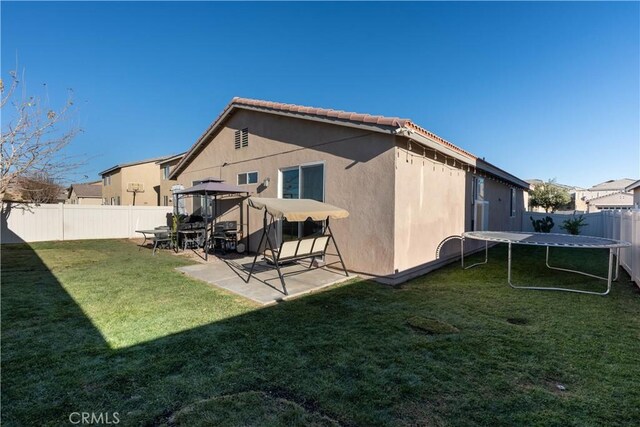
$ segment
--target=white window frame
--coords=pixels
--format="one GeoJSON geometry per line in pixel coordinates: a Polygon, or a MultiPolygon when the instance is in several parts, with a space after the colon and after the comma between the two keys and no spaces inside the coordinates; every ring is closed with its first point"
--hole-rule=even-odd
{"type": "Polygon", "coordinates": [[[516,206],[517,194],[516,189],[512,187],[511,189],[510,187],[510,216],[511,218],[516,217],[516,213],[517,211],[516,206]]]}
{"type": "Polygon", "coordinates": [[[237,185],[254,185],[259,183],[259,172],[257,171],[247,171],[249,172],[245,172],[239,173],[237,175],[237,185]],[[253,174],[255,173],[256,175],[256,181],[254,182],[249,182],[249,174],[253,174]],[[242,176],[243,175],[247,176],[246,177],[246,183],[242,184],[240,182],[240,176],[242,176]]]}
{"type": "Polygon", "coordinates": [[[170,165],[164,165],[162,169],[162,176],[163,180],[168,180],[170,175],[170,165]]]}
{"type": "Polygon", "coordinates": [[[326,200],[326,174],[327,176],[326,161],[318,161],[312,162],[302,163],[296,166],[285,167],[278,170],[278,188],[277,197],[282,199],[283,195],[282,187],[283,181],[283,175],[282,173],[286,171],[298,169],[300,174],[302,166],[303,167],[321,165],[323,166],[323,192],[322,197],[323,201],[326,200]]]}

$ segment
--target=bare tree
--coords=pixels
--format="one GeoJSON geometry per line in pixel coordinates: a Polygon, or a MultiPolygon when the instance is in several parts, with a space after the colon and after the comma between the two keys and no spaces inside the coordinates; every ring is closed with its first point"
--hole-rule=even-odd
{"type": "Polygon", "coordinates": [[[63,107],[57,110],[49,108],[39,97],[27,96],[24,89],[20,92],[18,89],[21,83],[16,72],[10,72],[11,84],[5,89],[4,81],[0,80],[1,99],[0,103],[3,119],[3,125],[0,144],[0,203],[4,201],[8,190],[20,194],[23,184],[31,182],[28,178],[45,176],[52,181],[60,181],[63,175],[79,165],[69,156],[65,155],[63,150],[81,130],[69,122],[73,106],[70,97],[63,107]]]}
{"type": "Polygon", "coordinates": [[[36,204],[47,203],[56,203],[63,189],[61,185],[57,184],[55,180],[46,173],[40,172],[36,173],[20,179],[22,188],[21,195],[22,200],[36,204]]]}

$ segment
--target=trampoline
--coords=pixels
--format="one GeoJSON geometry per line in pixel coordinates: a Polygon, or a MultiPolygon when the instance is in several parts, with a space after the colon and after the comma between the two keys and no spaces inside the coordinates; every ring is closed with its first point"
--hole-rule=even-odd
{"type": "Polygon", "coordinates": [[[462,268],[467,269],[488,263],[488,242],[504,243],[508,244],[508,282],[511,287],[517,289],[550,290],[599,295],[606,295],[610,292],[612,281],[617,280],[619,269],[619,257],[620,249],[632,245],[628,242],[598,237],[550,233],[509,232],[503,231],[473,231],[464,233],[461,240],[462,260],[462,268]],[[564,288],[514,285],[512,281],[512,245],[546,246],[546,266],[550,269],[579,274],[606,281],[607,285],[606,291],[598,292],[564,288]],[[580,248],[587,249],[600,248],[609,250],[608,272],[607,277],[603,277],[580,271],[551,266],[549,262],[550,247],[565,248],[580,248]],[[464,262],[464,245],[465,239],[485,241],[485,261],[465,267],[464,262]],[[613,277],[614,263],[614,252],[616,261],[615,268],[615,277],[613,277]]]}

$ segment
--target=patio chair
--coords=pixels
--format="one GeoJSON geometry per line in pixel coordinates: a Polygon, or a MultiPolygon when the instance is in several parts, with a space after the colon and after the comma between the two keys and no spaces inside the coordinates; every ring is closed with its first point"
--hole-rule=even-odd
{"type": "Polygon", "coordinates": [[[170,227],[166,226],[161,226],[153,228],[156,230],[166,230],[166,233],[159,233],[154,235],[153,240],[153,255],[155,255],[156,249],[160,247],[170,248],[172,245],[172,239],[170,227]]]}

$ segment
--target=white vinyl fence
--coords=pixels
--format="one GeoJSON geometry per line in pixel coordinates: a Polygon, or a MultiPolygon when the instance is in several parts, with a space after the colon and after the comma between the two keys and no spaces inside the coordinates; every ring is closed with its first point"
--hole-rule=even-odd
{"type": "Polygon", "coordinates": [[[12,243],[63,240],[122,238],[141,237],[134,230],[147,229],[152,229],[157,226],[167,225],[167,214],[172,211],[172,207],[138,206],[103,206],[60,204],[45,204],[37,206],[31,206],[27,209],[16,205],[4,208],[1,220],[0,243],[12,243]]]}
{"type": "Polygon", "coordinates": [[[628,248],[621,249],[620,260],[621,265],[629,274],[634,282],[640,287],[640,210],[634,210],[632,211],[606,211],[602,212],[603,216],[604,232],[603,237],[622,240],[630,242],[632,246],[628,248]]]}
{"type": "MultiPolygon", "coordinates": [[[[581,234],[586,235],[616,239],[630,242],[632,247],[621,249],[620,259],[621,265],[629,274],[634,282],[640,287],[640,210],[625,210],[611,211],[607,210],[594,213],[583,214],[588,225],[581,229],[581,234]]],[[[572,218],[572,214],[551,214],[535,212],[525,212],[523,216],[522,231],[534,231],[531,220],[531,216],[535,220],[550,216],[553,220],[555,225],[551,231],[553,233],[568,233],[560,228],[564,220],[572,218]]]]}

